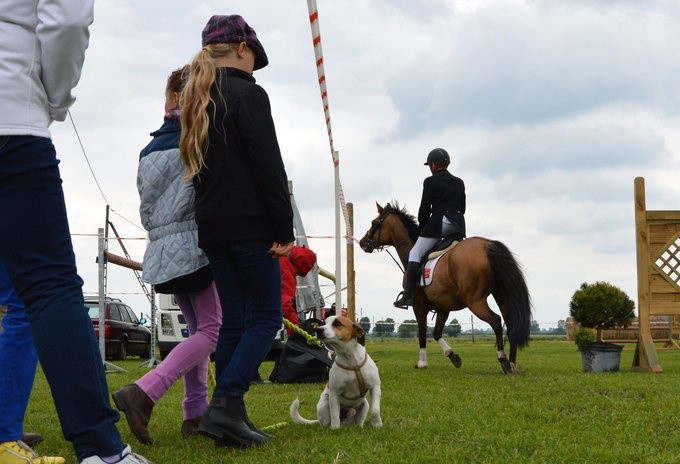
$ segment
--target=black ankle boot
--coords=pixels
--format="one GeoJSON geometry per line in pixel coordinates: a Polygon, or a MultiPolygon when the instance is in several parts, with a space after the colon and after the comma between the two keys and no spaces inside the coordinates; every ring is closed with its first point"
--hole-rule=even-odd
{"type": "Polygon", "coordinates": [[[263,435],[259,434],[250,429],[246,422],[245,409],[242,396],[237,397],[221,397],[212,399],[208,408],[203,415],[198,429],[199,433],[214,439],[217,446],[234,446],[247,447],[262,444],[268,439],[263,435]]]}
{"type": "Polygon", "coordinates": [[[394,302],[394,306],[399,308],[406,309],[410,306],[414,306],[414,296],[416,283],[420,267],[420,263],[411,261],[408,261],[406,269],[406,282],[404,291],[400,295],[398,299],[394,302]]]}
{"type": "Polygon", "coordinates": [[[272,437],[273,436],[269,434],[265,432],[264,432],[255,426],[250,420],[248,416],[243,398],[241,398],[241,403],[243,411],[244,421],[250,430],[256,433],[261,435],[267,439],[272,437]]]}

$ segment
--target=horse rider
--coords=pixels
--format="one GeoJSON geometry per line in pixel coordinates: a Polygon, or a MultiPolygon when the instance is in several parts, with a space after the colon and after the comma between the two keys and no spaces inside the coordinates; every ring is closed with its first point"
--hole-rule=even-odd
{"type": "Polygon", "coordinates": [[[419,226],[418,231],[419,237],[410,252],[406,269],[406,281],[404,290],[395,302],[393,306],[405,309],[414,305],[414,293],[422,258],[442,238],[453,234],[455,240],[461,240],[466,236],[464,215],[466,206],[465,186],[463,180],[451,174],[448,170],[450,162],[449,154],[442,148],[436,148],[430,151],[424,164],[428,166],[432,174],[424,180],[422,197],[418,213],[419,226]]]}

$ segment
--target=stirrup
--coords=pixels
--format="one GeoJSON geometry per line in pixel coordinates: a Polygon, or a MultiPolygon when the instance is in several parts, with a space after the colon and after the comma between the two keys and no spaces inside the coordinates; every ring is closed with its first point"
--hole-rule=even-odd
{"type": "MultiPolygon", "coordinates": [[[[395,302],[393,303],[394,307],[395,307],[403,309],[408,309],[409,306],[407,297],[406,299],[405,292],[403,291],[399,293],[397,298],[395,302]]],[[[411,303],[411,307],[413,305],[412,301],[411,303]]]]}

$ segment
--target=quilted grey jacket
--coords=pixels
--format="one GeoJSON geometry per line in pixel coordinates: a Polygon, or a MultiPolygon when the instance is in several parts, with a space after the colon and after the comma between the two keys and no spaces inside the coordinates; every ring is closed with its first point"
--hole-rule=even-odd
{"type": "Polygon", "coordinates": [[[192,183],[181,180],[185,170],[179,156],[179,121],[173,117],[167,117],[161,129],[151,134],[155,138],[141,151],[137,177],[137,185],[141,201],[140,212],[142,224],[149,234],[149,244],[144,255],[142,280],[157,285],[191,273],[209,264],[207,257],[198,246],[197,226],[195,221],[194,206],[195,191],[192,183]]]}

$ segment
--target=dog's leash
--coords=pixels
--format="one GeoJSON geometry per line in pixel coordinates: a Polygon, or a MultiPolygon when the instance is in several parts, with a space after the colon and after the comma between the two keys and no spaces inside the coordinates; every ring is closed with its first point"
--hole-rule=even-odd
{"type": "Polygon", "coordinates": [[[333,353],[333,358],[335,365],[345,370],[354,371],[359,387],[360,392],[359,396],[352,398],[344,397],[349,400],[355,400],[360,399],[366,396],[368,390],[366,386],[365,380],[361,372],[361,368],[366,364],[368,358],[368,354],[366,353],[364,358],[360,365],[350,366],[345,366],[337,361],[335,353],[333,353]]]}
{"type": "MultiPolygon", "coordinates": [[[[323,360],[316,356],[314,357],[330,367],[329,360],[332,363],[334,352],[327,347],[322,341],[291,322],[284,317],[283,322],[285,326],[293,331],[303,337],[308,345],[314,345],[319,347],[326,351],[326,355],[327,355],[329,359],[323,360]]],[[[314,355],[313,351],[311,354],[314,355]]]]}

